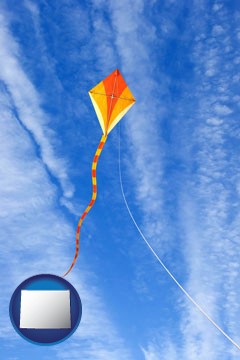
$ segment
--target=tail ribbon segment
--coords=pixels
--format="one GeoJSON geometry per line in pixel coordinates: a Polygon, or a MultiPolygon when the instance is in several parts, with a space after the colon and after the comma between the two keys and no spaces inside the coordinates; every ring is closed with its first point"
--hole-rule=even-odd
{"type": "Polygon", "coordinates": [[[75,254],[72,262],[71,265],[68,270],[63,276],[64,277],[70,273],[76,262],[79,253],[80,245],[80,230],[84,219],[93,206],[96,200],[97,196],[97,185],[96,170],[99,158],[103,148],[107,139],[107,135],[103,134],[95,154],[93,159],[92,166],[92,196],[91,200],[80,218],[80,219],[77,226],[76,235],[76,243],[75,254]]]}

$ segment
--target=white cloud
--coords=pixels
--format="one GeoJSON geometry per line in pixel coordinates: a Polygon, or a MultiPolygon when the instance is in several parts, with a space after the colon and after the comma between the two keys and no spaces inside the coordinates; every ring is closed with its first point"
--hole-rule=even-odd
{"type": "Polygon", "coordinates": [[[214,126],[219,126],[223,124],[223,120],[219,118],[215,117],[212,117],[207,119],[207,123],[214,126]]]}
{"type": "MultiPolygon", "coordinates": [[[[44,272],[62,275],[71,260],[71,256],[66,256],[68,243],[74,238],[74,230],[60,211],[56,207],[56,190],[49,180],[44,165],[34,156],[34,149],[28,134],[19,125],[15,117],[1,108],[0,112],[1,116],[1,139],[4,150],[3,156],[0,161],[2,172],[0,182],[0,196],[2,200],[0,209],[1,225],[0,233],[1,245],[1,263],[8,276],[1,284],[3,289],[1,306],[5,314],[8,314],[8,301],[15,287],[27,277],[44,272]]],[[[131,358],[109,317],[98,288],[93,286],[93,281],[86,275],[89,271],[84,265],[84,259],[81,259],[81,272],[78,276],[70,275],[71,282],[76,286],[83,303],[83,317],[79,329],[69,341],[67,346],[62,345],[60,351],[53,349],[57,358],[74,359],[82,356],[86,359],[103,359],[109,356],[117,360],[123,354],[126,359],[131,358]],[[74,350],[68,351],[69,344],[71,344],[74,350]]],[[[17,346],[20,340],[9,323],[6,317],[2,321],[3,326],[0,334],[3,342],[10,338],[13,346],[17,346]]]]}
{"type": "MultiPolygon", "coordinates": [[[[219,101],[218,91],[222,91],[222,101],[230,99],[230,91],[229,80],[232,76],[230,62],[222,58],[222,41],[225,49],[230,48],[228,29],[214,24],[212,36],[222,36],[221,42],[207,35],[199,37],[193,50],[196,82],[187,90],[194,95],[198,105],[197,109],[193,109],[194,125],[189,120],[188,108],[179,116],[179,121],[186,117],[192,128],[188,131],[179,131],[183,137],[187,133],[191,138],[182,138],[182,143],[187,142],[189,148],[193,147],[192,153],[185,154],[186,148],[178,150],[181,158],[186,159],[196,172],[185,180],[178,195],[181,206],[178,212],[183,233],[181,236],[185,263],[187,267],[186,273],[189,292],[210,315],[221,325],[227,324],[229,332],[237,339],[237,325],[230,320],[238,310],[234,281],[236,274],[231,261],[232,246],[229,242],[229,226],[227,219],[231,211],[231,196],[236,196],[236,190],[234,185],[237,180],[231,172],[231,182],[228,182],[228,173],[231,168],[227,160],[232,153],[223,147],[230,130],[226,123],[225,116],[234,114],[231,106],[219,101]],[[222,308],[226,301],[231,301],[231,311],[225,313],[222,308]],[[233,292],[231,298],[226,290],[226,282],[233,292]]],[[[122,2],[116,5],[112,1],[111,6],[113,26],[116,32],[116,43],[123,65],[130,80],[137,85],[133,92],[137,100],[137,110],[129,114],[125,134],[128,138],[131,149],[132,158],[129,162],[129,173],[133,178],[136,185],[136,197],[145,217],[145,230],[149,239],[164,238],[163,189],[162,180],[163,176],[164,148],[160,143],[161,135],[157,129],[158,120],[164,112],[164,107],[159,100],[163,84],[166,88],[168,84],[165,77],[157,87],[154,81],[155,62],[153,58],[149,61],[149,43],[140,35],[141,29],[148,20],[142,16],[142,6],[136,7],[130,3],[122,2]],[[138,93],[139,86],[145,88],[145,100],[138,93]],[[158,96],[149,98],[146,94],[154,94],[156,87],[158,96]],[[151,117],[143,104],[147,103],[151,113],[151,117]],[[141,80],[136,75],[140,70],[141,80]],[[158,215],[159,221],[154,217],[154,213],[158,215]],[[157,168],[158,174],[154,173],[157,168]]],[[[208,360],[218,359],[222,353],[237,354],[231,344],[188,302],[182,313],[182,332],[186,344],[181,347],[184,360],[202,360],[208,354],[208,360]]],[[[151,344],[142,350],[146,359],[159,359],[159,349],[151,344]]],[[[206,17],[198,21],[199,33],[206,27],[206,17]]],[[[222,6],[215,4],[214,11],[219,11],[222,6]]],[[[174,358],[177,345],[172,344],[174,358]]],[[[165,33],[171,32],[170,26],[165,33]]],[[[181,106],[187,108],[187,102],[181,106]]],[[[190,22],[196,21],[195,16],[190,22]]],[[[161,248],[160,254],[165,253],[161,248]]],[[[167,246],[171,248],[171,241],[167,246]]]]}
{"type": "MultiPolygon", "coordinates": [[[[5,21],[1,14],[0,37],[0,43],[1,53],[5,55],[0,60],[1,66],[0,75],[2,82],[0,90],[0,140],[1,144],[0,173],[0,196],[1,200],[0,213],[1,226],[0,231],[0,257],[5,276],[1,282],[1,308],[4,315],[1,319],[1,344],[7,344],[11,339],[11,349],[20,347],[24,349],[23,341],[9,324],[8,313],[9,300],[15,288],[25,279],[39,273],[53,273],[61,275],[66,269],[66,264],[70,263],[72,254],[68,255],[68,245],[74,237],[75,230],[58,205],[59,200],[57,196],[58,192],[49,175],[50,170],[58,180],[64,191],[66,197],[71,196],[73,189],[67,175],[67,166],[64,160],[58,157],[54,152],[52,143],[55,135],[49,132],[48,128],[49,124],[48,118],[41,108],[41,98],[21,65],[19,57],[20,48],[8,30],[5,21]],[[40,147],[41,156],[38,156],[37,146],[40,147]]],[[[43,360],[51,355],[55,358],[76,359],[80,358],[101,360],[108,358],[115,360],[122,358],[130,360],[130,354],[121,337],[118,333],[104,304],[103,297],[90,274],[90,270],[81,259],[81,273],[75,276],[71,274],[69,278],[80,293],[83,304],[83,317],[78,331],[60,348],[56,347],[49,349],[43,356],[43,360]]]]}
{"type": "Polygon", "coordinates": [[[218,12],[223,6],[223,4],[219,3],[215,3],[213,6],[213,10],[214,12],[218,12]]]}
{"type": "MultiPolygon", "coordinates": [[[[225,324],[236,339],[239,329],[235,320],[239,314],[238,304],[239,292],[236,286],[238,276],[239,216],[236,210],[232,212],[232,201],[240,202],[235,188],[240,182],[234,170],[238,168],[238,162],[231,151],[224,148],[225,134],[237,141],[236,122],[232,128],[226,124],[225,115],[233,115],[232,108],[219,100],[218,91],[222,93],[226,101],[229,94],[229,79],[237,77],[223,63],[221,47],[212,41],[206,42],[206,36],[202,34],[195,49],[195,75],[200,81],[191,85],[188,91],[194,94],[197,104],[194,115],[194,125],[187,134],[192,138],[183,138],[182,143],[188,142],[188,154],[179,147],[178,152],[189,166],[189,176],[180,187],[178,215],[181,221],[181,230],[184,234],[182,246],[188,288],[191,294],[220,324],[225,324]],[[197,169],[195,175],[190,176],[191,166],[197,169]],[[233,219],[227,223],[228,214],[233,215],[233,219]],[[203,74],[212,77],[210,82],[203,74]]],[[[5,151],[2,158],[1,197],[3,201],[0,211],[2,218],[0,235],[3,240],[8,234],[9,242],[2,241],[1,256],[13,284],[17,285],[23,278],[45,269],[52,273],[58,271],[67,261],[63,245],[67,239],[74,236],[74,231],[61,212],[55,208],[56,190],[45,170],[50,170],[60,181],[67,197],[73,192],[67,176],[67,164],[54,154],[48,129],[50,122],[41,109],[41,99],[21,66],[19,46],[9,33],[6,25],[2,21],[0,43],[8,63],[1,66],[0,73],[11,95],[2,93],[2,141],[5,151]],[[10,112],[12,100],[16,108],[21,122],[10,112]],[[41,148],[42,156],[36,157],[36,144],[41,148]],[[9,252],[14,269],[8,264],[9,252]],[[22,258],[30,258],[23,264],[22,258]]],[[[132,2],[110,2],[113,29],[105,21],[101,11],[93,24],[98,32],[98,53],[99,65],[112,70],[113,63],[118,57],[118,50],[129,85],[137,99],[137,105],[125,120],[125,133],[132,157],[130,162],[125,161],[136,188],[136,202],[141,205],[147,234],[164,255],[166,248],[171,249],[171,231],[166,231],[163,201],[163,185],[164,145],[160,143],[161,135],[159,123],[165,112],[165,104],[161,101],[161,97],[168,85],[168,79],[162,75],[162,84],[157,83],[154,76],[157,66],[151,52],[156,30],[145,18],[143,1],[132,2]],[[166,234],[164,247],[155,240],[162,239],[166,234]],[[144,97],[138,89],[145,88],[144,97]]],[[[71,275],[72,284],[76,284],[83,301],[84,315],[80,328],[64,348],[64,353],[56,350],[58,358],[69,359],[79,359],[80,354],[86,359],[129,359],[130,355],[109,317],[98,288],[87,290],[91,282],[84,271],[78,278],[71,275]]],[[[176,342],[166,342],[164,349],[152,341],[142,350],[146,360],[165,359],[175,360],[181,354],[184,360],[203,360],[208,353],[208,360],[219,359],[222,354],[230,354],[237,359],[237,355],[228,344],[196,310],[187,301],[181,313],[181,329],[185,342],[182,347],[178,338],[176,342]]],[[[166,36],[175,30],[170,21],[165,21],[166,36]]],[[[68,199],[62,202],[75,211],[68,199]]],[[[4,308],[7,308],[8,292],[4,299],[4,308]]],[[[6,335],[13,334],[6,324],[6,335]]],[[[213,10],[218,11],[221,7],[215,3],[213,10]]],[[[104,2],[93,2],[101,8],[104,2]]],[[[222,33],[219,28],[215,28],[216,35],[222,33]]],[[[179,137],[185,134],[183,125],[179,137]]],[[[181,121],[186,112],[177,118],[181,121]]],[[[189,113],[186,120],[191,125],[189,113]]]]}
{"type": "MultiPolygon", "coordinates": [[[[144,16],[144,2],[140,1],[132,3],[123,0],[121,3],[111,2],[110,8],[112,19],[112,24],[116,34],[115,43],[123,64],[122,68],[127,77],[130,87],[137,100],[135,109],[131,110],[127,119],[124,119],[124,138],[127,138],[127,142],[130,149],[128,154],[131,158],[128,163],[130,172],[136,185],[135,191],[138,204],[144,204],[145,228],[147,235],[153,240],[160,236],[164,238],[163,234],[164,214],[162,206],[162,171],[163,155],[164,151],[160,143],[159,128],[165,108],[161,101],[156,99],[155,93],[158,92],[160,99],[161,93],[165,92],[166,80],[163,76],[161,84],[157,83],[152,75],[157,66],[152,60],[150,48],[155,38],[155,31],[154,27],[144,16]]],[[[161,249],[164,253],[164,246],[162,242],[161,249]]]]}
{"type": "Polygon", "coordinates": [[[68,178],[67,171],[67,164],[65,160],[57,157],[54,153],[54,149],[52,131],[49,126],[50,124],[48,117],[41,108],[41,100],[40,96],[22,68],[20,61],[21,53],[19,46],[16,41],[9,32],[3,11],[0,16],[0,46],[2,55],[0,59],[0,76],[11,96],[11,100],[16,109],[21,123],[31,134],[37,146],[39,146],[41,158],[44,164],[49,170],[58,180],[63,188],[64,196],[71,197],[73,194],[74,189],[68,178]]]}
{"type": "Polygon", "coordinates": [[[214,25],[213,28],[212,32],[213,36],[217,36],[223,34],[224,32],[224,30],[222,26],[220,25],[214,25]]]}
{"type": "Polygon", "coordinates": [[[35,3],[29,0],[24,0],[24,4],[27,9],[32,13],[34,17],[37,17],[39,14],[39,9],[35,3]]]}
{"type": "MultiPolygon", "coordinates": [[[[232,95],[232,83],[228,81],[236,75],[232,63],[222,55],[226,45],[231,44],[229,28],[223,30],[218,32],[222,36],[220,44],[210,37],[209,42],[203,41],[198,42],[195,47],[196,51],[194,59],[196,69],[199,75],[197,97],[199,104],[195,114],[196,124],[191,141],[193,149],[191,154],[192,158],[191,165],[195,167],[195,171],[187,182],[186,189],[182,191],[181,198],[182,210],[181,215],[185,241],[185,258],[189,267],[188,291],[216,322],[239,343],[238,336],[239,326],[233,319],[240,312],[237,299],[238,293],[237,274],[240,270],[235,268],[235,252],[239,245],[235,243],[236,236],[239,232],[239,227],[236,221],[239,216],[237,208],[233,204],[233,198],[240,199],[237,190],[239,181],[235,151],[229,140],[235,141],[239,138],[237,120],[234,115],[232,101],[237,101],[232,95]],[[201,75],[209,59],[214,66],[211,81],[201,75]],[[231,105],[226,105],[224,101],[231,101],[231,105]],[[226,119],[226,115],[231,120],[226,119]]],[[[239,357],[238,351],[199,314],[195,310],[190,303],[186,302],[187,317],[182,322],[182,329],[185,339],[185,345],[183,349],[183,357],[190,360],[203,359],[208,353],[208,359],[218,359],[224,354],[234,359],[239,357]]],[[[223,11],[224,24],[228,25],[229,19],[223,11]]]]}
{"type": "Polygon", "coordinates": [[[231,108],[224,104],[223,104],[218,103],[214,105],[214,110],[215,110],[217,115],[221,115],[223,116],[231,114],[232,112],[231,108]]]}
{"type": "Polygon", "coordinates": [[[180,354],[178,350],[176,348],[176,344],[175,344],[168,340],[168,341],[165,340],[160,344],[155,341],[156,342],[150,342],[146,348],[142,348],[142,351],[144,355],[144,359],[147,360],[160,360],[158,359],[165,360],[173,360],[180,359],[180,354]]]}

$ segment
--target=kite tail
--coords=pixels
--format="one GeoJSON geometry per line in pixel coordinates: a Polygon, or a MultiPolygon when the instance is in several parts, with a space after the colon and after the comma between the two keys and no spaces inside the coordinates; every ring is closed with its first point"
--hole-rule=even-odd
{"type": "Polygon", "coordinates": [[[82,215],[78,223],[77,229],[76,232],[76,243],[75,254],[71,265],[68,270],[63,276],[64,277],[71,271],[76,262],[79,253],[80,241],[79,242],[80,236],[80,229],[84,219],[90,210],[93,206],[96,200],[97,196],[97,185],[96,170],[99,158],[100,155],[107,139],[107,135],[103,135],[101,139],[95,154],[94,157],[92,164],[92,196],[91,200],[82,215]]]}

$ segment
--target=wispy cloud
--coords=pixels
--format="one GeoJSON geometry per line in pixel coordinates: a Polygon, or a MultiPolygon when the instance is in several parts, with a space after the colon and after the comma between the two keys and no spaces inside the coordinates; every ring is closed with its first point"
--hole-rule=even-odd
{"type": "MultiPolygon", "coordinates": [[[[238,132],[234,109],[238,103],[231,100],[235,90],[228,80],[236,78],[236,70],[232,64],[238,55],[229,34],[234,26],[230,20],[230,15],[223,4],[218,3],[205,15],[205,5],[196,3],[196,8],[190,12],[187,27],[194,23],[196,27],[193,33],[184,38],[184,32],[181,37],[190,43],[188,62],[193,66],[193,84],[186,84],[186,95],[176,101],[176,109],[179,113],[174,115],[175,121],[186,121],[190,128],[183,124],[176,142],[184,145],[182,149],[170,148],[178,153],[178,158],[185,162],[190,168],[183,174],[177,171],[175,177],[177,187],[173,188],[177,199],[176,217],[180,221],[174,225],[185,231],[178,237],[183,241],[182,248],[185,263],[188,269],[185,274],[188,278],[188,289],[204,308],[237,339],[237,325],[231,320],[238,311],[237,292],[234,280],[239,272],[236,258],[236,246],[232,234],[236,240],[238,214],[232,207],[232,199],[238,195],[237,189],[239,181],[237,173],[237,161],[230,143],[232,136],[237,142],[238,132]],[[187,102],[192,93],[197,104],[196,108],[190,108],[187,102]],[[231,301],[231,307],[225,313],[226,305],[225,301],[231,301]],[[234,220],[228,217],[234,213],[234,220]],[[199,11],[204,17],[199,16],[199,11]]],[[[109,7],[115,36],[114,44],[120,56],[123,68],[133,85],[132,90],[137,99],[138,107],[128,117],[125,132],[130,149],[129,172],[133,179],[137,203],[142,210],[144,216],[143,225],[144,231],[162,255],[165,249],[171,250],[171,245],[174,241],[174,235],[166,224],[172,223],[164,212],[166,205],[165,198],[170,196],[165,181],[170,176],[166,172],[166,152],[170,149],[165,143],[162,131],[161,120],[166,114],[173,115],[166,107],[161,96],[167,105],[171,104],[166,90],[170,80],[164,76],[160,85],[156,82],[153,75],[159,65],[151,55],[158,30],[152,26],[144,13],[145,5],[143,0],[133,4],[126,2],[117,3],[111,2],[109,7]]],[[[181,330],[185,338],[185,344],[182,348],[184,359],[202,359],[207,353],[209,359],[217,359],[223,351],[237,357],[234,349],[190,304],[186,303],[182,316],[181,330]]],[[[158,35],[163,38],[176,37],[176,28],[164,25],[158,35]]],[[[154,358],[157,350],[150,348],[145,350],[145,357],[154,358]]],[[[165,14],[162,24],[171,24],[170,15],[165,14]]]]}
{"type": "MultiPolygon", "coordinates": [[[[115,38],[114,44],[119,55],[122,69],[128,80],[131,89],[137,100],[137,106],[131,110],[123,125],[124,130],[122,136],[127,145],[122,145],[124,163],[127,167],[130,177],[123,176],[123,182],[131,180],[131,193],[135,195],[135,204],[144,209],[142,222],[144,227],[144,232],[162,255],[171,245],[171,238],[165,228],[167,216],[163,209],[163,173],[165,150],[163,142],[160,143],[162,122],[166,109],[160,97],[164,97],[168,102],[168,78],[162,74],[161,84],[154,79],[154,73],[159,71],[157,63],[150,50],[156,45],[157,28],[145,14],[145,2],[141,0],[133,3],[125,1],[119,3],[111,2],[109,7],[115,38]]],[[[154,2],[147,4],[150,10],[154,2]]]]}
{"type": "Polygon", "coordinates": [[[63,158],[59,158],[54,152],[54,136],[50,127],[50,121],[48,117],[43,111],[41,105],[41,98],[34,86],[27,76],[21,64],[20,59],[22,55],[18,44],[9,32],[4,13],[2,11],[0,18],[0,44],[1,50],[0,69],[0,75],[1,79],[4,83],[11,98],[11,101],[20,122],[31,135],[36,145],[36,151],[39,151],[39,155],[46,167],[50,172],[60,183],[64,192],[64,196],[71,197],[73,193],[74,189],[67,176],[67,163],[63,158]]]}
{"type": "MultiPolygon", "coordinates": [[[[84,82],[100,79],[117,66],[122,70],[138,103],[123,121],[123,179],[129,201],[146,236],[177,277],[200,305],[238,342],[239,294],[237,283],[239,275],[239,207],[240,187],[238,146],[240,135],[237,113],[239,106],[238,84],[239,80],[239,14],[233,15],[224,2],[217,1],[210,6],[207,1],[194,1],[192,6],[188,7],[174,0],[159,3],[155,1],[116,2],[92,1],[88,7],[76,1],[60,1],[51,7],[43,0],[44,7],[29,0],[25,0],[23,5],[31,18],[36,36],[36,46],[41,54],[41,62],[56,80],[54,85],[62,91],[64,87],[56,74],[54,64],[54,50],[50,56],[42,26],[42,11],[53,17],[48,24],[59,30],[54,33],[65,40],[57,45],[56,35],[51,45],[67,56],[78,69],[80,59],[84,82]],[[62,23],[60,27],[55,20],[60,13],[62,23]],[[87,71],[90,62],[94,69],[87,71]]],[[[23,279],[40,272],[63,273],[71,258],[68,246],[74,237],[74,228],[60,204],[64,204],[72,213],[78,212],[72,198],[74,188],[68,175],[72,170],[67,159],[59,155],[56,140],[59,135],[44,107],[44,95],[36,87],[24,60],[24,52],[20,43],[10,30],[9,12],[1,11],[0,22],[0,115],[2,154],[0,161],[1,264],[9,277],[1,279],[4,293],[1,297],[1,307],[7,315],[8,302],[13,290],[23,279]]],[[[135,280],[129,280],[134,285],[130,296],[141,303],[142,313],[135,316],[132,331],[141,350],[139,357],[147,360],[180,358],[190,360],[215,359],[238,359],[238,353],[178,291],[154,266],[154,260],[137,235],[124,251],[128,254],[128,261],[135,271],[135,280]],[[145,325],[144,331],[136,329],[140,316],[145,325]]],[[[91,271],[92,262],[81,257],[81,272],[71,274],[69,278],[79,291],[83,304],[83,318],[79,328],[73,337],[58,347],[39,353],[40,358],[48,359],[53,356],[62,359],[125,359],[136,358],[125,345],[124,332],[120,334],[103,299],[104,291],[91,271]]],[[[5,316],[2,320],[0,336],[5,347],[11,336],[11,347],[19,347],[20,341],[5,316]]],[[[69,101],[70,115],[77,114],[79,107],[69,101]]],[[[126,234],[132,232],[129,218],[126,234]]],[[[117,143],[117,134],[112,132],[113,143],[117,143]]],[[[87,115],[87,106],[82,103],[82,109],[87,115]]],[[[70,68],[71,77],[78,75],[70,68]]],[[[64,65],[58,60],[58,69],[64,65]]],[[[86,136],[85,143],[93,141],[86,136]]]]}
{"type": "MultiPolygon", "coordinates": [[[[185,258],[189,266],[189,275],[188,288],[191,293],[211,316],[238,342],[238,324],[234,323],[233,318],[240,311],[236,298],[238,291],[238,285],[236,279],[239,269],[236,258],[236,253],[239,243],[234,241],[239,233],[238,219],[239,213],[236,207],[236,202],[239,197],[237,188],[239,181],[235,149],[232,142],[238,138],[237,119],[233,109],[237,106],[232,99],[234,89],[230,80],[238,70],[230,65],[237,54],[229,35],[230,27],[235,25],[230,20],[231,16],[222,3],[213,7],[213,11],[219,11],[216,19],[211,11],[203,19],[202,29],[206,29],[204,21],[208,21],[211,25],[209,37],[206,30],[201,39],[195,39],[194,61],[196,72],[199,76],[196,80],[196,96],[198,104],[193,116],[194,126],[191,148],[192,159],[190,165],[193,170],[186,184],[186,189],[182,191],[181,199],[182,209],[182,221],[186,243],[185,252],[185,258]],[[228,297],[231,292],[233,297],[228,297]],[[212,78],[208,80],[210,73],[212,78]]],[[[200,316],[190,304],[186,304],[188,311],[188,316],[183,323],[182,330],[185,336],[184,358],[191,359],[202,359],[208,353],[208,359],[217,359],[224,354],[231,354],[232,360],[239,356],[237,351],[200,316]]]]}
{"type": "Polygon", "coordinates": [[[174,343],[174,342],[167,340],[162,340],[162,338],[160,342],[154,341],[149,342],[148,346],[144,348],[142,348],[142,351],[144,355],[144,359],[147,360],[157,360],[161,358],[163,360],[173,360],[181,358],[181,354],[174,343]]]}
{"type": "MultiPolygon", "coordinates": [[[[1,152],[0,167],[1,171],[0,184],[1,205],[0,209],[1,227],[0,231],[1,247],[1,266],[5,274],[1,281],[1,288],[5,290],[1,294],[1,308],[5,316],[1,318],[1,343],[5,350],[10,352],[20,347],[30,351],[32,345],[22,344],[22,340],[17,336],[9,323],[8,312],[9,299],[16,286],[27,277],[44,272],[60,274],[65,271],[66,264],[70,263],[71,255],[67,256],[68,250],[67,244],[72,242],[74,238],[74,228],[59,205],[59,184],[62,189],[66,198],[72,197],[73,187],[67,175],[68,166],[65,160],[57,155],[54,149],[55,134],[50,129],[50,122],[47,114],[41,108],[41,97],[21,63],[21,48],[12,35],[7,24],[7,14],[1,13],[0,32],[1,65],[0,76],[1,80],[0,97],[0,131],[1,152]]],[[[130,359],[130,353],[112,321],[104,302],[103,297],[89,268],[82,258],[82,271],[80,276],[69,276],[79,292],[83,303],[83,316],[81,325],[72,338],[64,345],[41,352],[41,359],[47,359],[52,356],[61,359],[103,359],[109,358],[117,360],[121,358],[130,359]]]]}

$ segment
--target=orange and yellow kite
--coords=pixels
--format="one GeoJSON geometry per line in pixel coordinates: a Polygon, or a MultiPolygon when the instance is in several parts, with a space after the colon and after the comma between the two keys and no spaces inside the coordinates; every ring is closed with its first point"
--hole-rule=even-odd
{"type": "Polygon", "coordinates": [[[68,270],[64,275],[64,277],[71,271],[77,259],[79,252],[79,247],[80,231],[82,223],[87,214],[95,203],[97,195],[97,187],[96,170],[99,158],[106,141],[109,133],[132,106],[135,102],[135,99],[132,94],[123,77],[118,69],[116,69],[102,81],[89,91],[89,94],[98,118],[102,129],[103,133],[92,162],[92,198],[82,215],[78,223],[76,234],[76,246],[74,258],[68,270]]]}

